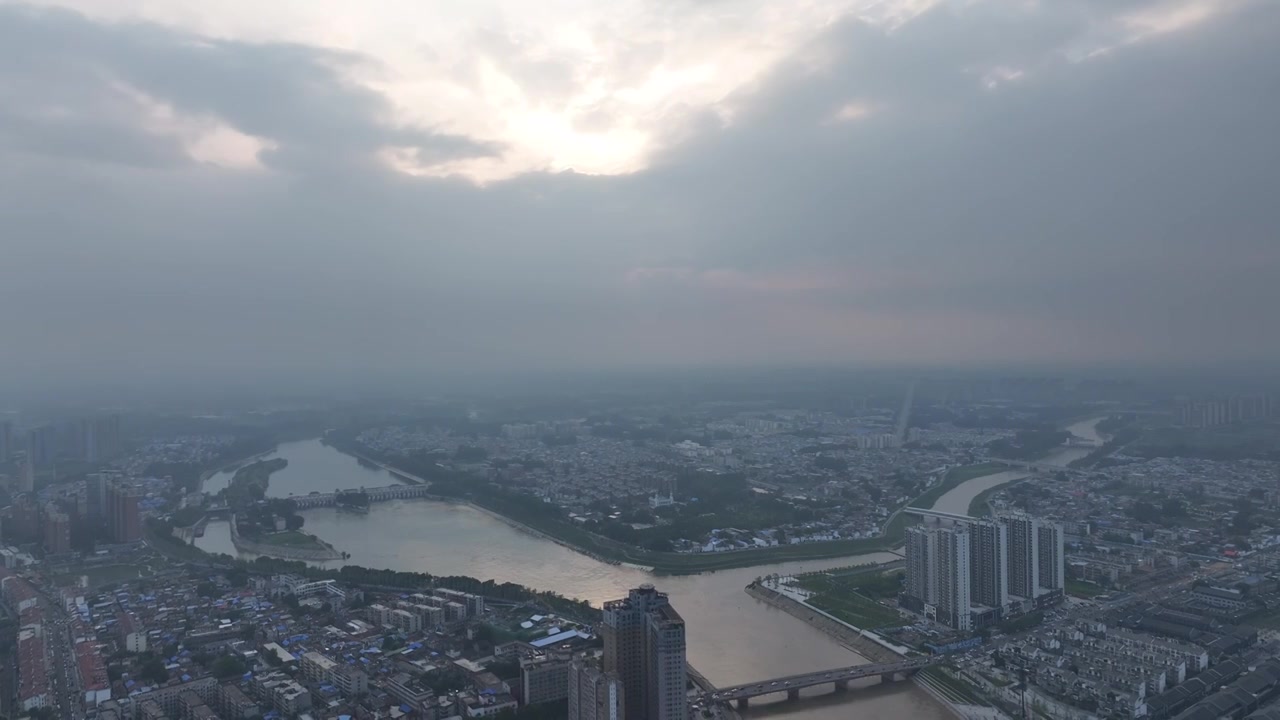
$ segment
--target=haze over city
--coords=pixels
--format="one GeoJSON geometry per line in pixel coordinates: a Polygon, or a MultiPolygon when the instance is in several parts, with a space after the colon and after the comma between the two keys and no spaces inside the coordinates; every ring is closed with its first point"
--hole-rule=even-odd
{"type": "Polygon", "coordinates": [[[802,3],[660,1],[416,3],[71,0],[0,4],[0,361],[11,384],[112,382],[148,378],[343,378],[373,372],[789,365],[1148,367],[1260,372],[1280,358],[1272,314],[1280,302],[1275,120],[1280,110],[1280,6],[1263,0],[972,2],[818,0],[802,3]]]}

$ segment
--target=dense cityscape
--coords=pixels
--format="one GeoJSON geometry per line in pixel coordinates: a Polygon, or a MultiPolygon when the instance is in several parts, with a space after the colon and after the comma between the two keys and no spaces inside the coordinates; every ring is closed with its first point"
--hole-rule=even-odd
{"type": "Polygon", "coordinates": [[[1280,94],[1280,0],[453,0],[0,0],[0,720],[1280,720],[1280,94]]]}
{"type": "Polygon", "coordinates": [[[903,681],[964,717],[1021,716],[1124,718],[1264,717],[1280,694],[1280,673],[1267,664],[1280,614],[1278,396],[1259,393],[1196,400],[1136,386],[1044,380],[872,379],[841,380],[839,408],[792,385],[727,403],[718,395],[654,404],[581,394],[534,413],[499,397],[389,405],[311,402],[238,413],[166,415],[119,411],[67,419],[18,413],[1,423],[5,493],[2,596],[8,617],[7,714],[14,717],[167,718],[720,718],[837,691],[856,707],[866,683],[903,681]],[[731,679],[689,661],[685,648],[699,637],[657,576],[593,607],[563,585],[524,587],[501,577],[440,576],[403,567],[362,567],[341,540],[308,531],[325,517],[366,524],[393,506],[410,511],[462,505],[486,512],[539,542],[555,542],[599,563],[677,575],[766,565],[740,592],[852,649],[844,665],[811,672],[731,679]],[[299,442],[356,463],[335,481],[290,474],[299,442]],[[798,561],[824,560],[825,569],[803,570],[798,561]],[[388,483],[370,488],[361,473],[388,483]]]}

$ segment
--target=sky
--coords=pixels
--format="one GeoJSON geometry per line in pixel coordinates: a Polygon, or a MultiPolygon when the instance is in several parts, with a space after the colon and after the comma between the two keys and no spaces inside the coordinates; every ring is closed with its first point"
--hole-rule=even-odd
{"type": "Polygon", "coordinates": [[[1280,139],[1280,4],[1269,0],[588,0],[272,0],[56,0],[0,3],[0,375],[16,383],[308,376],[312,378],[578,368],[882,365],[1258,369],[1280,361],[1280,139]]]}

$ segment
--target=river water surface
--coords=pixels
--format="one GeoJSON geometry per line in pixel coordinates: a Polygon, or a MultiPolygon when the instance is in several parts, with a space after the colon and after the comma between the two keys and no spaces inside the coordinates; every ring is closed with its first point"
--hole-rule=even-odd
{"type": "MultiPolygon", "coordinates": [[[[758,576],[777,572],[786,574],[896,558],[888,553],[730,570],[694,576],[658,577],[640,569],[607,564],[516,529],[501,520],[469,506],[425,501],[375,503],[367,515],[340,513],[333,509],[307,510],[305,530],[351,554],[350,564],[506,581],[599,603],[624,596],[629,588],[650,581],[668,594],[687,622],[689,662],[719,686],[862,663],[864,659],[804,623],[746,595],[743,588],[758,576]]],[[[748,717],[778,716],[796,720],[821,720],[855,717],[877,720],[936,719],[951,717],[946,710],[910,682],[882,686],[872,686],[840,696],[823,689],[807,691],[815,696],[798,703],[777,702],[753,704],[748,717]]],[[[276,496],[359,487],[379,487],[397,482],[386,470],[371,468],[314,440],[282,444],[272,456],[289,459],[289,467],[272,475],[268,494],[276,496]]],[[[965,513],[970,500],[984,489],[1025,474],[1001,473],[969,481],[943,496],[934,507],[965,513]]],[[[226,523],[211,523],[197,545],[206,551],[233,554],[226,523]]],[[[1058,465],[1084,455],[1088,449],[1068,449],[1050,459],[1058,465]]],[[[212,476],[204,487],[209,492],[224,486],[233,473],[229,471],[212,476]]],[[[1093,425],[1083,422],[1071,428],[1077,435],[1092,437],[1093,425]]]]}

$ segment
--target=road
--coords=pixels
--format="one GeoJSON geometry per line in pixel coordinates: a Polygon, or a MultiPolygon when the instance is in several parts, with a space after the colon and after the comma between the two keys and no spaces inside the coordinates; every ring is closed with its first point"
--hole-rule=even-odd
{"type": "Polygon", "coordinates": [[[43,600],[46,648],[48,663],[52,709],[55,717],[64,720],[74,720],[83,717],[81,698],[74,649],[72,642],[70,618],[61,602],[57,601],[42,588],[38,588],[43,600]]]}

